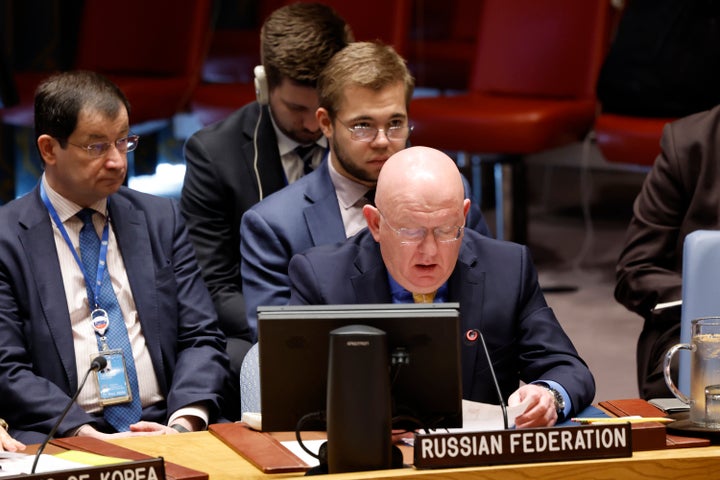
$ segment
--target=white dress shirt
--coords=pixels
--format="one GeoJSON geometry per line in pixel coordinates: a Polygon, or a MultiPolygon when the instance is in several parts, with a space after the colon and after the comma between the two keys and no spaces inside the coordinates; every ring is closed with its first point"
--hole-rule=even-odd
{"type": "MultiPolygon", "coordinates": [[[[304,175],[304,164],[302,159],[294,149],[302,144],[291,139],[279,129],[271,115],[272,122],[278,142],[278,149],[282,163],[286,179],[288,184],[292,183],[300,178],[304,175]]],[[[321,136],[315,143],[320,147],[314,151],[311,163],[314,170],[322,161],[324,153],[327,148],[327,137],[321,136]]]]}
{"type": "MultiPolygon", "coordinates": [[[[143,407],[162,401],[164,397],[161,392],[143,333],[124,264],[112,226],[109,231],[107,261],[107,270],[123,316],[130,340],[137,373],[141,403],[143,407]]],[[[97,356],[99,352],[97,337],[90,320],[90,309],[84,276],[60,231],[51,218],[56,249],[60,265],[66,299],[70,316],[78,378],[82,379],[90,366],[91,360],[97,356]]],[[[63,197],[52,189],[43,174],[42,181],[45,190],[79,256],[79,233],[84,223],[75,215],[84,208],[63,197]]],[[[99,401],[98,381],[88,381],[78,397],[77,402],[88,413],[97,413],[103,411],[99,401]]],[[[93,215],[93,224],[100,237],[107,217],[107,200],[102,200],[89,207],[100,213],[93,215]]],[[[207,423],[209,417],[205,408],[189,407],[177,411],[172,416],[171,420],[181,415],[192,415],[200,417],[207,423]]]]}
{"type": "Polygon", "coordinates": [[[346,236],[347,238],[354,235],[367,226],[367,224],[362,212],[364,205],[368,203],[365,197],[369,187],[351,180],[342,175],[333,167],[331,159],[332,152],[329,152],[327,163],[331,180],[335,188],[346,236]]]}

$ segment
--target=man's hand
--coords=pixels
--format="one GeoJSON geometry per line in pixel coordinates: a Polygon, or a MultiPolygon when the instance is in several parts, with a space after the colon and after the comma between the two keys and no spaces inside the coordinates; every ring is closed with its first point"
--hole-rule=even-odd
{"type": "Polygon", "coordinates": [[[528,384],[521,387],[510,396],[508,402],[509,406],[516,405],[527,399],[531,400],[525,411],[515,419],[515,424],[517,428],[544,427],[554,425],[558,419],[555,407],[555,400],[553,394],[548,389],[532,384],[528,384]]]}
{"type": "Polygon", "coordinates": [[[90,425],[84,425],[76,432],[76,436],[85,436],[103,440],[108,440],[114,438],[120,438],[136,436],[150,436],[170,434],[174,434],[178,433],[176,430],[161,424],[154,422],[141,421],[134,424],[130,425],[130,431],[113,433],[111,434],[100,432],[90,425]]]}
{"type": "Polygon", "coordinates": [[[0,451],[4,451],[15,452],[23,450],[27,447],[24,444],[16,440],[10,436],[6,429],[0,426],[0,451]]]}
{"type": "MultiPolygon", "coordinates": [[[[105,439],[138,436],[147,436],[171,434],[177,434],[181,432],[169,426],[154,422],[145,421],[141,421],[134,424],[130,425],[130,431],[108,434],[100,432],[90,425],[84,425],[77,430],[76,436],[87,436],[100,439],[105,439]]],[[[173,421],[173,425],[179,425],[190,431],[196,431],[203,430],[205,426],[204,421],[198,417],[190,415],[177,417],[173,421]]]]}

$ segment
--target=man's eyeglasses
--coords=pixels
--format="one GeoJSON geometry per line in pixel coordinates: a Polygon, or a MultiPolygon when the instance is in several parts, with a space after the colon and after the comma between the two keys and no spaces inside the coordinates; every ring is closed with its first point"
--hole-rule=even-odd
{"type": "Polygon", "coordinates": [[[100,157],[107,153],[113,144],[114,144],[117,150],[122,154],[135,150],[139,142],[139,135],[129,135],[129,136],[118,139],[113,142],[103,142],[86,145],[80,145],[69,142],[69,144],[86,151],[90,157],[95,158],[100,157]]]}
{"type": "MultiPolygon", "coordinates": [[[[380,211],[378,210],[381,217],[390,229],[401,239],[399,243],[406,245],[419,244],[427,237],[428,229],[424,227],[412,228],[396,228],[391,225],[380,211]]],[[[447,227],[436,227],[432,229],[435,240],[440,243],[450,243],[458,240],[461,236],[465,226],[449,226],[447,227]]]]}
{"type": "Polygon", "coordinates": [[[350,133],[350,138],[353,140],[363,142],[370,142],[374,141],[380,131],[384,132],[386,138],[390,141],[406,141],[413,128],[413,126],[405,124],[401,125],[393,125],[387,128],[383,129],[362,125],[358,125],[351,127],[344,123],[338,118],[338,122],[344,126],[350,133]]]}

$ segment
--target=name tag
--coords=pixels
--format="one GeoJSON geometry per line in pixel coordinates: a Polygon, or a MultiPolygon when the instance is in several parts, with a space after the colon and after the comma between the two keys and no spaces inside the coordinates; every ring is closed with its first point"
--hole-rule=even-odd
{"type": "Polygon", "coordinates": [[[132,400],[132,394],[129,383],[123,350],[109,350],[100,352],[100,354],[107,359],[107,367],[96,373],[100,395],[100,404],[104,406],[125,403],[132,400]]]}

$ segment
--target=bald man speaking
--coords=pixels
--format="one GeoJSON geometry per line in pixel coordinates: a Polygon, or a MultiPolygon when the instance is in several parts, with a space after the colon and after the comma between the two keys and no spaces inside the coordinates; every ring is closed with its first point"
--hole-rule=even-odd
{"type": "Polygon", "coordinates": [[[368,303],[459,302],[461,321],[461,350],[463,398],[479,402],[497,403],[497,395],[482,347],[475,332],[481,332],[487,345],[504,399],[510,406],[529,399],[526,411],[515,419],[517,428],[549,426],[573,416],[591,403],[596,392],[593,376],[548,306],[538,283],[537,274],[527,247],[486,237],[463,227],[470,201],[464,197],[461,175],[452,159],[439,150],[425,147],[412,147],[400,151],[389,158],[379,175],[374,206],[366,205],[363,212],[369,228],[339,244],[316,247],[293,257],[289,266],[291,289],[290,304],[353,304],[368,303]]]}

